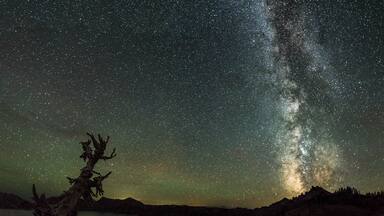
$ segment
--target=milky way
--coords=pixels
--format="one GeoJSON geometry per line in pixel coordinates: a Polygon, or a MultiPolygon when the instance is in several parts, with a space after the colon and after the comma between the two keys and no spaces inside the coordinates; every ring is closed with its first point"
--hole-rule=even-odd
{"type": "Polygon", "coordinates": [[[274,71],[277,75],[276,81],[280,94],[280,114],[282,118],[282,124],[276,139],[276,144],[279,148],[278,161],[281,165],[281,176],[284,187],[292,194],[302,193],[312,185],[319,185],[331,187],[342,177],[337,172],[341,164],[341,154],[337,146],[332,139],[327,126],[329,120],[325,117],[332,108],[332,96],[329,91],[336,91],[330,87],[330,82],[339,82],[335,80],[328,80],[323,74],[332,73],[326,63],[320,59],[317,53],[320,48],[316,42],[316,38],[311,38],[311,31],[315,29],[309,29],[307,20],[311,19],[302,2],[292,0],[281,1],[267,0],[264,5],[266,17],[270,25],[271,37],[270,55],[274,63],[274,71]],[[317,124],[313,121],[321,121],[322,125],[317,124]],[[320,120],[314,120],[320,115],[320,120]]]}
{"type": "Polygon", "coordinates": [[[24,1],[4,0],[0,5],[0,191],[11,192],[27,198],[31,196],[31,184],[50,195],[57,195],[68,187],[66,176],[75,177],[82,166],[80,141],[87,139],[86,131],[111,136],[111,148],[116,147],[118,156],[111,161],[98,163],[97,172],[113,171],[104,186],[105,196],[113,198],[132,197],[149,204],[181,204],[238,207],[253,207],[266,205],[286,197],[296,196],[313,185],[320,185],[329,190],[348,185],[356,187],[364,192],[382,190],[384,179],[384,112],[384,0],[338,0],[211,0],[207,1],[173,0],[140,0],[24,1]]]}

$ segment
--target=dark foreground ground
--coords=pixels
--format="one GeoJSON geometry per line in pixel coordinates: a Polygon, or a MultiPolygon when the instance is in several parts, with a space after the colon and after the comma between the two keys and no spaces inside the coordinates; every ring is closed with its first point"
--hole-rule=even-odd
{"type": "MultiPolygon", "coordinates": [[[[311,190],[297,197],[290,199],[284,199],[269,206],[260,208],[252,209],[236,208],[230,209],[207,207],[175,206],[177,205],[146,205],[134,199],[130,198],[122,200],[103,198],[91,204],[80,203],[79,209],[86,210],[90,210],[104,212],[127,213],[131,215],[153,216],[151,215],[183,216],[195,215],[224,216],[234,215],[255,216],[342,216],[384,216],[384,192],[361,195],[354,188],[345,188],[333,193],[327,191],[320,187],[313,187],[311,190]]],[[[16,195],[4,193],[0,193],[0,208],[15,209],[31,209],[32,205],[29,201],[24,200],[16,195]]]]}

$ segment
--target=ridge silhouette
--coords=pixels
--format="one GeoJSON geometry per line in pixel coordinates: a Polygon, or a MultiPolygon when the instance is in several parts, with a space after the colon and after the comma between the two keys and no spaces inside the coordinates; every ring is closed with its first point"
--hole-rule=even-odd
{"type": "MultiPolygon", "coordinates": [[[[375,216],[384,215],[384,191],[362,194],[356,189],[351,187],[341,188],[334,192],[330,192],[320,187],[316,186],[311,188],[310,190],[292,199],[284,198],[268,206],[254,209],[238,208],[234,208],[230,209],[214,207],[195,207],[183,205],[151,205],[145,204],[133,198],[119,199],[112,199],[103,197],[98,200],[91,203],[81,200],[78,207],[81,210],[89,210],[101,212],[110,212],[131,214],[145,216],[159,215],[180,216],[198,215],[229,216],[241,215],[248,216],[280,216],[284,215],[289,216],[337,216],[341,215],[356,216],[365,216],[370,215],[375,216]]],[[[0,208],[25,209],[32,209],[32,204],[28,201],[24,200],[16,195],[5,193],[0,193],[0,208]]]]}

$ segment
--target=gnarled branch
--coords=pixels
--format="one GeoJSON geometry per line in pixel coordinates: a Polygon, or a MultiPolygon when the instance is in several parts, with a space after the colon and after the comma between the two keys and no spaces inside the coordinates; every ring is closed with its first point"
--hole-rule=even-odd
{"type": "Polygon", "coordinates": [[[100,175],[96,177],[95,177],[90,181],[91,183],[90,185],[96,189],[96,193],[93,195],[96,197],[100,195],[100,196],[104,194],[103,187],[102,188],[102,183],[104,179],[108,178],[108,176],[112,173],[111,171],[107,173],[107,174],[103,176],[104,175],[100,175]]]}
{"type": "Polygon", "coordinates": [[[114,148],[111,154],[109,155],[111,156],[102,156],[101,159],[106,160],[112,159],[112,158],[116,157],[116,152],[115,154],[116,150],[115,148],[114,148]]]}

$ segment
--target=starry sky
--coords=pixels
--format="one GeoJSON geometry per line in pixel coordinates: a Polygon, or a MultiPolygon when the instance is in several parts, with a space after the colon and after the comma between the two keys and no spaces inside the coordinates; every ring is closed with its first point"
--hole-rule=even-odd
{"type": "Polygon", "coordinates": [[[171,0],[132,0],[30,1],[6,0],[0,2],[0,190],[15,193],[25,197],[31,197],[31,184],[36,183],[38,191],[53,195],[60,193],[69,186],[65,176],[75,177],[82,166],[80,141],[86,140],[86,131],[111,136],[110,148],[117,147],[117,157],[107,162],[100,161],[97,170],[102,172],[113,171],[103,186],[107,197],[116,198],[133,197],[146,203],[157,204],[186,204],[191,205],[256,207],[269,204],[282,198],[295,196],[305,191],[312,185],[319,185],[329,190],[348,185],[357,187],[363,192],[384,190],[384,13],[384,2],[380,0],[211,0],[207,1],[171,0]]]}

